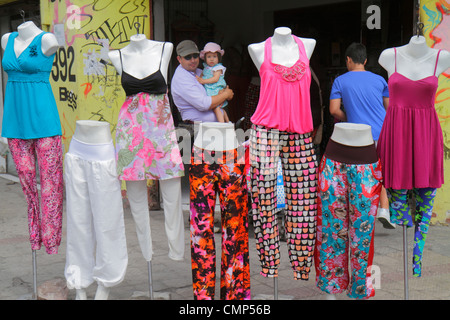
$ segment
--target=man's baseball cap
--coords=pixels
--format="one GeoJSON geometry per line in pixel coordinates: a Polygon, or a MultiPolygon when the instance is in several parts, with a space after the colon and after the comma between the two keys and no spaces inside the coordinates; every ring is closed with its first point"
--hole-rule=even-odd
{"type": "Polygon", "coordinates": [[[198,55],[199,51],[197,46],[193,41],[189,40],[184,40],[177,45],[176,49],[177,55],[183,57],[190,54],[197,53],[198,55]]]}

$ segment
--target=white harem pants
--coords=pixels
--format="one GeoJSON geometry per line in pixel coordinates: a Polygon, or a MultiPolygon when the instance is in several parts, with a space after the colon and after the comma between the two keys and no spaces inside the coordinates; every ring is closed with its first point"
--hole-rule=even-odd
{"type": "Polygon", "coordinates": [[[117,177],[114,149],[113,143],[96,145],[83,143],[72,138],[69,151],[65,156],[65,173],[67,224],[67,243],[65,275],[69,289],[81,289],[86,288],[95,281],[105,287],[111,287],[120,283],[125,276],[128,260],[123,208],[120,183],[117,177]]]}

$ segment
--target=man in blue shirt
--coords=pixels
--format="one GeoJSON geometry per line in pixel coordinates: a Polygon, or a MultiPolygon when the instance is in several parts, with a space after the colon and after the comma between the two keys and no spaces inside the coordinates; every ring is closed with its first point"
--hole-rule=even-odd
{"type": "MultiPolygon", "coordinates": [[[[367,54],[365,46],[359,43],[352,43],[347,49],[345,55],[348,72],[336,78],[333,84],[330,96],[330,112],[336,119],[347,122],[371,125],[372,131],[372,135],[376,144],[382,127],[389,101],[389,97],[388,86],[384,78],[365,69],[365,65],[367,61],[367,54]],[[340,109],[343,102],[344,110],[340,109]]],[[[380,197],[380,203],[377,217],[385,228],[395,228],[395,225],[390,222],[389,207],[386,191],[383,187],[380,197]]]]}

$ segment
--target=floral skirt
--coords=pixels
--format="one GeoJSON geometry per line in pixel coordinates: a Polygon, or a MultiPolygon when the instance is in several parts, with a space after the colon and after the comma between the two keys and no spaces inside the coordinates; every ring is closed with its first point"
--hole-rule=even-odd
{"type": "Polygon", "coordinates": [[[167,94],[150,94],[141,92],[127,97],[120,110],[116,130],[116,153],[118,179],[130,181],[153,179],[167,179],[184,176],[184,168],[176,136],[174,125],[167,94]]]}

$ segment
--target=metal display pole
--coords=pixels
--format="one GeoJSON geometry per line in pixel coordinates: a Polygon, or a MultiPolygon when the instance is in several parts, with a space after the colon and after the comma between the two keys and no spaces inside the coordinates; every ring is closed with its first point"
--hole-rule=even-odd
{"type": "Polygon", "coordinates": [[[149,296],[152,301],[153,299],[153,295],[152,278],[152,266],[151,261],[148,261],[148,271],[149,287],[149,296]]]}
{"type": "Polygon", "coordinates": [[[33,299],[37,300],[37,266],[36,255],[36,251],[34,250],[32,250],[32,259],[33,277],[33,299]]]}
{"type": "Polygon", "coordinates": [[[407,226],[403,224],[403,235],[404,263],[404,290],[405,300],[409,300],[409,294],[408,275],[408,258],[407,239],[407,226]]]}
{"type": "Polygon", "coordinates": [[[278,278],[276,277],[274,277],[274,300],[278,300],[278,278]]]}

